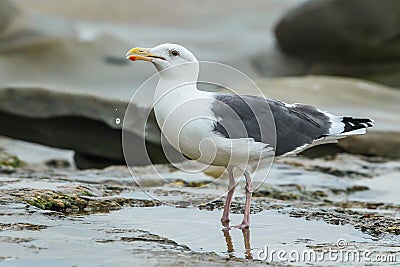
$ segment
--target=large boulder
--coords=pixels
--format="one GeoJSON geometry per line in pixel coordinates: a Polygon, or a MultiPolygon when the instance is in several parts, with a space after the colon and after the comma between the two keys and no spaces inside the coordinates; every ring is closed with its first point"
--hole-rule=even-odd
{"type": "Polygon", "coordinates": [[[344,62],[322,61],[319,59],[302,58],[289,55],[284,53],[277,48],[267,47],[264,52],[252,58],[252,65],[256,68],[258,73],[265,77],[280,77],[306,75],[330,75],[334,76],[355,77],[360,79],[372,81],[390,86],[394,89],[400,88],[400,62],[378,62],[364,63],[344,62]]]}
{"type": "Polygon", "coordinates": [[[400,132],[391,132],[373,131],[364,136],[354,136],[350,138],[346,139],[340,141],[339,146],[346,151],[350,151],[356,154],[375,155],[383,156],[389,158],[396,159],[400,158],[400,132]]]}
{"type": "Polygon", "coordinates": [[[400,1],[394,0],[383,0],[379,1],[371,0],[311,0],[290,11],[282,17],[275,27],[275,31],[278,47],[274,48],[269,47],[262,53],[253,59],[253,63],[261,74],[267,77],[303,75],[329,75],[355,77],[376,82],[395,87],[400,87],[400,34],[400,1]]]}
{"type": "Polygon", "coordinates": [[[289,12],[278,24],[275,31],[278,42],[283,51],[289,54],[301,57],[334,61],[357,62],[377,62],[400,61],[400,0],[383,0],[379,1],[373,0],[319,0],[307,2],[301,6],[289,12]]]}
{"type": "Polygon", "coordinates": [[[143,102],[133,102],[111,99],[83,93],[69,92],[59,92],[42,88],[24,87],[5,87],[0,89],[0,126],[0,135],[22,140],[75,151],[75,159],[78,167],[84,168],[95,167],[103,167],[113,164],[121,164],[125,163],[123,144],[129,145],[133,150],[129,152],[129,165],[147,165],[151,162],[158,163],[166,162],[160,143],[160,131],[155,120],[151,105],[143,102]],[[133,116],[124,116],[129,104],[129,112],[134,112],[133,116]],[[148,154],[149,158],[141,152],[145,149],[148,154]],[[125,137],[125,144],[121,139],[125,137]]]}
{"type": "Polygon", "coordinates": [[[376,82],[395,87],[400,87],[400,34],[400,2],[396,0],[383,0],[379,1],[371,0],[312,0],[290,11],[280,20],[275,29],[275,33],[279,48],[269,48],[258,56],[253,58],[253,62],[260,74],[270,77],[293,75],[304,75],[311,74],[355,77],[376,82]]]}

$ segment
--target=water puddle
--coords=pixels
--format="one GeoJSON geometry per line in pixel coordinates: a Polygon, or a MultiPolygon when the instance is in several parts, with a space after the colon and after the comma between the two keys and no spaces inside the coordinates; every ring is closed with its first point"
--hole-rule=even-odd
{"type": "MultiPolygon", "coordinates": [[[[350,225],[339,226],[326,224],[322,221],[308,221],[302,218],[294,218],[271,211],[265,211],[252,215],[252,224],[250,230],[244,231],[233,229],[227,233],[223,231],[220,222],[221,210],[209,211],[200,211],[195,208],[180,209],[166,206],[152,208],[141,208],[125,209],[113,212],[108,221],[113,227],[129,229],[134,228],[142,229],[173,240],[180,244],[187,245],[190,249],[200,252],[214,252],[221,255],[245,258],[255,254],[266,246],[272,249],[289,249],[304,250],[307,246],[330,243],[335,244],[338,239],[344,239],[350,242],[363,242],[372,240],[370,236],[362,233],[350,225]]],[[[231,219],[232,223],[240,223],[242,215],[232,214],[231,219]]],[[[105,215],[95,215],[90,218],[98,224],[98,220],[103,220],[105,215]]]]}
{"type": "MultiPolygon", "coordinates": [[[[17,220],[25,223],[42,224],[48,227],[39,231],[17,231],[7,230],[0,232],[0,256],[8,258],[3,262],[8,266],[19,266],[27,263],[40,266],[67,266],[74,265],[95,266],[101,264],[106,265],[113,264],[119,266],[139,264],[138,253],[155,253],[160,251],[166,253],[173,251],[174,255],[183,250],[189,253],[198,252],[213,252],[223,257],[234,257],[252,259],[257,259],[261,255],[259,251],[267,247],[269,251],[274,250],[297,251],[301,252],[310,248],[335,247],[339,239],[348,244],[362,244],[375,250],[383,251],[395,248],[398,252],[400,239],[393,237],[385,239],[375,239],[370,236],[359,231],[350,225],[331,225],[322,221],[293,218],[275,211],[265,211],[253,215],[251,228],[245,231],[234,229],[229,232],[224,232],[219,222],[221,210],[208,211],[195,208],[177,208],[168,206],[152,207],[125,208],[110,213],[68,217],[63,219],[46,215],[32,216],[22,213],[11,216],[1,216],[2,223],[12,223],[17,220]]],[[[243,215],[233,214],[231,218],[232,223],[239,223],[243,215]]],[[[23,210],[23,206],[15,208],[23,210]]]]}

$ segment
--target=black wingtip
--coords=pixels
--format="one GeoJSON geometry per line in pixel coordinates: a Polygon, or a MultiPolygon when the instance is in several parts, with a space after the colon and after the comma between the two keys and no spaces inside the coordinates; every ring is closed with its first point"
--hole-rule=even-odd
{"type": "Polygon", "coordinates": [[[344,129],[342,133],[348,132],[360,129],[372,127],[374,126],[373,122],[375,122],[371,119],[367,118],[358,118],[348,117],[344,117],[343,116],[342,121],[345,125],[344,129]]]}

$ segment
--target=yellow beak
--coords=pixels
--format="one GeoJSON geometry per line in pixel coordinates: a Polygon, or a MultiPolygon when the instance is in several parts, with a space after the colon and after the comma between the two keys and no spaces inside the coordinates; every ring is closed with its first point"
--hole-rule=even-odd
{"type": "Polygon", "coordinates": [[[155,58],[157,58],[165,60],[164,58],[153,54],[149,52],[150,50],[150,48],[144,48],[137,47],[130,49],[126,54],[126,59],[133,61],[140,60],[148,61],[150,62],[155,58]]]}

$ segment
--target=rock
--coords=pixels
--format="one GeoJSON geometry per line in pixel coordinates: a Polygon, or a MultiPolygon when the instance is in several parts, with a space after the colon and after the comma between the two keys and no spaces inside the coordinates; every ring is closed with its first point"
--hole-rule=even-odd
{"type": "Polygon", "coordinates": [[[391,86],[400,87],[399,71],[400,61],[400,40],[399,36],[400,14],[400,2],[393,0],[380,1],[370,0],[356,0],[352,1],[340,0],[307,1],[302,5],[288,12],[277,24],[275,32],[279,47],[284,52],[284,56],[273,47],[253,59],[254,64],[262,75],[269,76],[302,75],[311,74],[355,77],[385,84],[391,86]],[[362,14],[362,20],[357,14],[362,14]]]}
{"type": "MultiPolygon", "coordinates": [[[[78,168],[100,168],[115,164],[124,164],[125,160],[123,152],[122,134],[127,144],[133,148],[132,154],[129,158],[129,165],[143,165],[150,164],[149,159],[137,151],[145,147],[151,161],[155,163],[163,163],[167,162],[160,144],[160,131],[154,117],[151,112],[151,105],[144,102],[133,102],[129,105],[128,101],[111,99],[83,93],[69,92],[61,92],[41,88],[23,87],[6,87],[0,89],[0,120],[8,125],[0,128],[0,134],[9,137],[54,147],[72,150],[76,152],[75,158],[78,168]],[[129,116],[124,120],[126,108],[130,105],[130,112],[134,112],[135,116],[129,116]],[[146,132],[142,132],[148,115],[150,116],[147,121],[146,132]]],[[[172,148],[167,146],[167,151],[172,148]]]]}
{"type": "Polygon", "coordinates": [[[0,88],[0,111],[22,117],[31,117],[40,120],[55,117],[61,117],[73,119],[77,117],[81,117],[102,122],[112,129],[122,129],[122,123],[117,124],[116,119],[118,118],[123,119],[125,110],[129,102],[102,97],[92,94],[72,92],[61,92],[40,87],[24,86],[10,86],[0,88]]]}
{"type": "Polygon", "coordinates": [[[392,132],[372,131],[364,136],[354,136],[340,141],[338,145],[346,151],[351,151],[352,153],[359,154],[379,156],[396,159],[400,158],[400,132],[392,132]]]}
{"type": "Polygon", "coordinates": [[[67,168],[71,167],[71,165],[69,161],[62,159],[54,159],[46,161],[45,160],[45,165],[49,167],[56,168],[67,168]]]}
{"type": "Polygon", "coordinates": [[[0,90],[0,102],[2,102],[0,109],[0,121],[7,121],[7,127],[0,129],[0,134],[14,138],[60,148],[70,149],[87,154],[123,161],[121,145],[121,129],[116,129],[117,126],[112,127],[111,120],[115,120],[115,107],[120,107],[122,113],[124,109],[120,101],[103,101],[97,97],[53,92],[34,88],[26,89],[8,88],[10,89],[0,90]]]}
{"type": "Polygon", "coordinates": [[[18,168],[23,166],[26,164],[17,157],[4,152],[0,152],[0,166],[5,166],[14,168],[18,168]]]}
{"type": "MultiPolygon", "coordinates": [[[[393,90],[388,87],[358,79],[318,76],[309,76],[307,77],[264,79],[256,81],[263,94],[268,97],[284,101],[288,103],[303,103],[316,106],[322,110],[326,110],[334,114],[364,117],[368,117],[374,119],[375,126],[369,130],[368,134],[341,140],[338,147],[326,149],[330,145],[318,146],[305,151],[306,154],[311,150],[320,156],[327,154],[346,151],[351,153],[380,156],[393,158],[398,158],[400,130],[400,126],[398,114],[400,114],[400,92],[393,90]],[[324,152],[318,154],[319,150],[324,152]]],[[[250,90],[247,88],[242,88],[237,92],[243,94],[250,90]]]]}
{"type": "Polygon", "coordinates": [[[276,27],[276,36],[281,49],[289,54],[305,58],[334,61],[341,60],[345,62],[377,62],[400,61],[400,40],[399,36],[400,28],[400,2],[396,0],[377,1],[373,0],[355,0],[351,1],[343,0],[319,0],[308,2],[286,14],[276,27]],[[363,14],[361,18],[355,14],[363,14]]]}
{"type": "Polygon", "coordinates": [[[85,188],[78,187],[74,188],[74,193],[64,194],[60,192],[45,190],[36,190],[30,194],[28,193],[24,200],[26,202],[36,207],[44,210],[48,210],[61,212],[68,213],[75,213],[106,212],[117,209],[121,209],[121,205],[124,201],[116,198],[112,199],[96,198],[85,188]]]}
{"type": "Polygon", "coordinates": [[[262,52],[252,58],[252,65],[257,69],[257,73],[265,77],[299,76],[308,75],[328,75],[335,76],[354,77],[383,84],[397,88],[400,87],[400,71],[399,73],[400,63],[396,62],[368,63],[359,63],[345,62],[347,63],[322,61],[315,59],[305,59],[291,56],[280,51],[276,48],[272,47],[268,47],[262,52]]]}
{"type": "Polygon", "coordinates": [[[353,63],[318,62],[302,62],[305,64],[307,69],[306,74],[326,75],[341,76],[350,77],[354,77],[379,83],[391,86],[396,90],[400,85],[399,72],[400,62],[366,63],[361,64],[353,63]]]}
{"type": "Polygon", "coordinates": [[[94,156],[86,152],[86,154],[81,153],[77,151],[74,155],[74,160],[75,164],[78,169],[92,169],[90,168],[98,169],[102,169],[112,165],[118,165],[123,164],[122,159],[116,160],[118,159],[110,159],[107,154],[103,157],[94,156]]]}
{"type": "Polygon", "coordinates": [[[0,150],[0,173],[3,174],[9,174],[13,173],[19,168],[25,166],[26,163],[22,161],[17,157],[9,154],[0,150]]]}
{"type": "MultiPolygon", "coordinates": [[[[122,130],[124,114],[128,103],[124,101],[113,100],[86,94],[64,93],[38,88],[26,88],[11,87],[0,89],[0,121],[6,122],[7,126],[0,129],[1,135],[55,147],[73,150],[80,154],[79,159],[90,157],[98,162],[102,162],[100,165],[79,160],[78,167],[85,167],[106,166],[113,164],[125,162],[122,147],[122,130]],[[122,122],[116,123],[119,118],[122,122]]],[[[147,149],[151,159],[158,163],[165,162],[162,151],[158,144],[159,140],[153,137],[161,135],[153,117],[148,123],[147,133],[147,149]]],[[[144,133],[140,134],[140,130],[145,122],[144,118],[140,121],[141,116],[137,116],[129,124],[124,134],[130,144],[137,147],[144,146],[144,133]]],[[[149,164],[148,160],[139,156],[131,158],[131,163],[135,165],[149,164]]],[[[135,110],[144,116],[150,112],[148,107],[139,104],[135,110]]]]}

